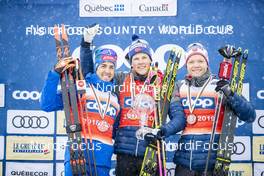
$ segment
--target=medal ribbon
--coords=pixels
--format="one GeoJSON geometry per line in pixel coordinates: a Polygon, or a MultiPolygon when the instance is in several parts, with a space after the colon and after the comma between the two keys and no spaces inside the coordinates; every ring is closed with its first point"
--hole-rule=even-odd
{"type": "MultiPolygon", "coordinates": [[[[133,109],[133,103],[135,99],[136,95],[136,89],[135,91],[136,87],[136,83],[135,83],[133,74],[131,72],[130,77],[130,85],[131,99],[131,106],[133,109]]],[[[141,93],[145,92],[146,82],[147,81],[145,81],[142,87],[139,92],[139,94],[143,94],[141,93]]]]}
{"type": "Polygon", "coordinates": [[[197,101],[208,84],[212,79],[212,76],[210,76],[202,87],[198,93],[198,94],[195,99],[193,105],[192,102],[190,88],[191,87],[189,82],[188,87],[188,89],[187,98],[189,102],[188,107],[191,115],[193,111],[194,111],[196,103],[197,103],[197,101]]]}
{"type": "Polygon", "coordinates": [[[107,105],[105,110],[104,112],[102,106],[101,102],[96,94],[95,90],[93,86],[93,85],[90,84],[90,86],[92,90],[93,94],[95,97],[97,105],[98,105],[99,113],[102,119],[104,120],[105,114],[106,114],[109,107],[110,101],[111,92],[109,90],[108,94],[107,105]]]}

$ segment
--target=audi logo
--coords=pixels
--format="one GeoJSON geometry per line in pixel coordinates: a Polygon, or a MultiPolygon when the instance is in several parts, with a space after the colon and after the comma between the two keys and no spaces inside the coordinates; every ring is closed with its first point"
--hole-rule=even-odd
{"type": "Polygon", "coordinates": [[[43,129],[47,127],[49,124],[49,119],[47,117],[43,116],[23,116],[17,115],[19,116],[15,116],[12,120],[12,123],[14,127],[19,128],[32,128],[34,129],[39,128],[43,129]]]}
{"type": "Polygon", "coordinates": [[[262,116],[260,116],[258,120],[258,125],[262,128],[264,128],[264,115],[262,116]]]}
{"type": "Polygon", "coordinates": [[[27,99],[38,100],[40,98],[41,94],[37,91],[33,91],[29,92],[30,91],[23,91],[17,90],[13,92],[12,95],[13,98],[19,100],[29,100],[27,99]]]}
{"type": "Polygon", "coordinates": [[[240,142],[236,142],[233,144],[233,148],[232,155],[234,154],[239,155],[241,155],[245,152],[246,148],[244,143],[240,142]]]}

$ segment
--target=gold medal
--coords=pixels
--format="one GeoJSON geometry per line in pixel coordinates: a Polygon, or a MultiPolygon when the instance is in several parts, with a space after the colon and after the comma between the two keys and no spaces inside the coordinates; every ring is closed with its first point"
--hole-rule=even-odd
{"type": "Polygon", "coordinates": [[[189,114],[187,117],[187,123],[191,125],[195,124],[197,120],[197,117],[193,114],[189,114]]]}
{"type": "Polygon", "coordinates": [[[109,127],[110,127],[108,123],[104,120],[100,121],[97,125],[97,129],[101,132],[105,132],[108,131],[109,127]]]}

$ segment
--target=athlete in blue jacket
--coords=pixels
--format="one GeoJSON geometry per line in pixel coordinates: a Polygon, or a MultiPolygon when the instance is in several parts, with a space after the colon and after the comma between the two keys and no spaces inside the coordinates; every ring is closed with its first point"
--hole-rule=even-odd
{"type": "MultiPolygon", "coordinates": [[[[115,52],[111,49],[103,48],[95,51],[95,65],[94,69],[95,73],[91,74],[87,74],[86,79],[87,86],[86,90],[86,94],[84,98],[88,111],[88,116],[84,115],[85,126],[90,126],[91,136],[81,136],[88,140],[92,139],[92,146],[86,146],[90,149],[93,148],[95,159],[92,158],[92,153],[90,150],[90,162],[86,152],[85,154],[87,175],[95,175],[95,172],[93,163],[96,162],[96,172],[98,176],[108,176],[111,166],[111,159],[113,152],[113,128],[115,120],[119,112],[120,108],[117,97],[116,95],[112,93],[114,86],[113,80],[117,56],[115,52]],[[92,170],[89,170],[88,162],[92,163],[92,168],[92,170]]],[[[60,74],[65,68],[75,67],[75,65],[70,59],[66,59],[63,61],[59,61],[55,66],[54,70],[50,71],[42,91],[41,100],[41,109],[48,112],[52,111],[63,110],[62,94],[56,90],[59,83],[60,74]]],[[[71,176],[72,174],[70,163],[70,157],[69,146],[67,146],[65,154],[65,176],[71,176]]],[[[84,39],[82,42],[83,44],[85,39],[89,44],[97,31],[97,29],[88,35],[87,31],[84,39]]],[[[86,56],[93,56],[90,54],[84,52],[86,51],[81,51],[81,55],[89,54],[86,56]]],[[[88,127],[84,129],[88,134],[88,127]]]]}
{"type": "MultiPolygon", "coordinates": [[[[177,165],[176,168],[175,175],[182,176],[202,175],[205,168],[208,151],[208,147],[212,126],[212,120],[214,116],[217,94],[218,90],[224,92],[225,98],[224,103],[230,106],[233,111],[238,117],[241,120],[247,122],[254,122],[256,115],[255,111],[252,106],[243,96],[239,96],[235,93],[231,92],[228,82],[216,80],[210,72],[208,64],[208,54],[205,48],[199,43],[189,44],[186,55],[186,62],[188,74],[185,80],[180,81],[176,84],[170,106],[170,111],[169,115],[172,120],[167,124],[161,128],[161,133],[165,136],[173,135],[182,130],[183,131],[178,143],[178,149],[175,154],[174,161],[177,165]]],[[[218,144],[219,137],[219,133],[221,133],[222,122],[224,113],[222,108],[216,130],[215,144],[218,144]]],[[[217,150],[212,150],[212,152],[209,164],[208,174],[210,175],[214,167],[217,150]]]]}

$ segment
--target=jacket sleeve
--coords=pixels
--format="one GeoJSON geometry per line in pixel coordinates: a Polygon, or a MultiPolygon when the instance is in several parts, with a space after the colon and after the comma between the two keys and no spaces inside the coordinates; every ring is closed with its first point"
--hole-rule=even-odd
{"type": "Polygon", "coordinates": [[[86,74],[90,73],[94,73],[94,69],[93,56],[92,50],[90,48],[90,43],[84,42],[84,39],[82,38],[80,50],[80,58],[81,62],[82,70],[83,75],[86,76],[86,74]]]}
{"type": "Polygon", "coordinates": [[[119,126],[120,119],[121,113],[120,114],[121,110],[121,108],[117,116],[113,125],[113,133],[112,138],[115,139],[116,135],[116,131],[118,130],[119,126]]]}
{"type": "Polygon", "coordinates": [[[167,124],[162,127],[161,128],[161,129],[164,133],[165,137],[167,137],[181,131],[185,128],[186,124],[186,120],[182,105],[180,100],[179,89],[179,83],[178,81],[175,85],[172,98],[169,106],[169,116],[170,120],[167,124]]]}
{"type": "Polygon", "coordinates": [[[231,94],[226,100],[228,104],[234,112],[238,117],[241,120],[249,123],[254,121],[256,117],[256,114],[255,109],[250,102],[247,101],[243,96],[239,96],[239,95],[235,93],[232,97],[231,94]]]}
{"type": "Polygon", "coordinates": [[[57,73],[53,71],[50,71],[48,74],[47,78],[41,93],[40,104],[41,109],[44,111],[49,112],[54,111],[61,110],[63,109],[62,94],[57,92],[57,88],[59,81],[60,75],[57,73]]]}
{"type": "Polygon", "coordinates": [[[117,96],[119,97],[120,92],[123,88],[125,89],[128,87],[122,87],[123,84],[126,76],[128,75],[128,73],[118,72],[116,73],[115,74],[114,78],[115,84],[115,88],[114,90],[117,96]]]}

